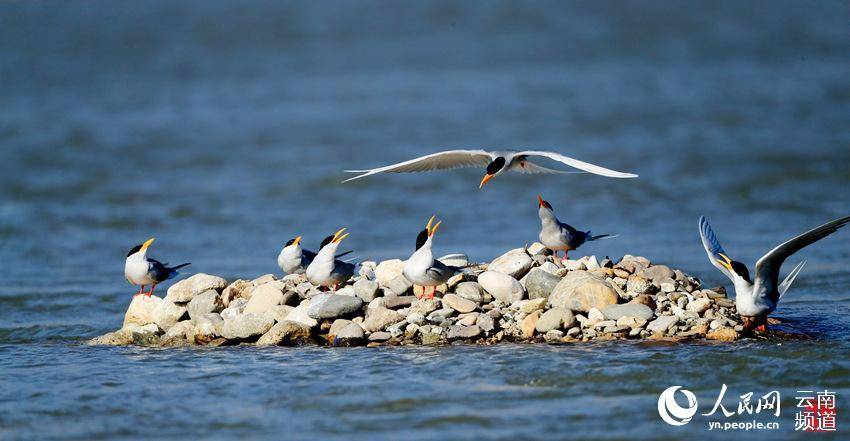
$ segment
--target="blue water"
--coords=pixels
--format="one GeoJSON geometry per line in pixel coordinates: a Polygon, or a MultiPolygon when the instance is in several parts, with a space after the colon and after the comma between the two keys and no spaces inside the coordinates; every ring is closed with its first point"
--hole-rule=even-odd
{"type": "Polygon", "coordinates": [[[793,437],[796,389],[837,390],[839,407],[850,400],[850,268],[850,233],[843,231],[808,248],[788,262],[808,259],[807,267],[777,311],[785,329],[812,335],[814,340],[663,346],[621,343],[591,345],[352,349],[298,348],[141,349],[84,347],[79,342],[119,327],[132,293],[121,272],[128,248],[156,236],[152,256],[173,262],[191,260],[191,270],[245,279],[278,270],[274,260],[284,241],[301,234],[309,247],[342,226],[349,227],[348,247],[367,259],[407,257],[417,233],[433,213],[444,219],[437,252],[464,252],[480,262],[537,238],[536,195],[541,193],[567,223],[620,237],[581,248],[582,253],[615,257],[631,252],[682,269],[713,286],[727,282],[706,260],[697,235],[697,217],[707,215],[732,257],[749,263],[780,242],[825,221],[850,213],[850,6],[845,2],[598,2],[236,3],[200,1],[127,4],[92,2],[0,2],[0,246],[0,439],[102,438],[500,439],[706,437],[793,437]],[[590,176],[500,176],[478,191],[482,170],[383,176],[342,185],[343,169],[372,167],[443,149],[467,147],[545,147],[614,169],[639,173],[641,179],[624,181],[590,176]],[[735,406],[735,395],[779,389],[783,395],[780,432],[707,432],[707,416],[677,429],[662,423],[655,409],[660,391],[681,384],[699,397],[701,413],[709,411],[723,383],[728,384],[727,407],[735,406]]]}

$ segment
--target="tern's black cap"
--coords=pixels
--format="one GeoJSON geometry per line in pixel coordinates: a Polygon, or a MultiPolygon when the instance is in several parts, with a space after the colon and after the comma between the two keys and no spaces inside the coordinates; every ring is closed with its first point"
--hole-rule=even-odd
{"type": "Polygon", "coordinates": [[[424,228],[418,235],[416,241],[416,248],[414,249],[418,250],[424,245],[427,240],[429,236],[428,230],[424,228]]]}
{"type": "Polygon", "coordinates": [[[505,166],[505,157],[497,157],[488,165],[486,170],[487,174],[491,175],[495,174],[505,166]]]}

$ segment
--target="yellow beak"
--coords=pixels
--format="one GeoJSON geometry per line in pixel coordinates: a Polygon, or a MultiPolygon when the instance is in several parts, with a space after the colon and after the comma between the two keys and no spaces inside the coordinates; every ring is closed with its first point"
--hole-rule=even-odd
{"type": "Polygon", "coordinates": [[[431,216],[431,217],[426,225],[426,231],[430,234],[432,223],[435,218],[435,216],[431,216]]]}
{"type": "Polygon", "coordinates": [[[431,237],[435,234],[442,222],[443,221],[438,221],[434,226],[430,228],[429,235],[429,237],[431,237]]]}
{"type": "Polygon", "coordinates": [[[481,188],[491,179],[496,175],[492,174],[486,174],[482,179],[480,183],[479,188],[481,188]]]}
{"type": "Polygon", "coordinates": [[[733,271],[730,258],[724,254],[720,253],[717,254],[722,257],[723,261],[720,261],[721,265],[722,265],[731,271],[733,271]]]}
{"type": "Polygon", "coordinates": [[[298,245],[300,242],[302,238],[302,236],[297,236],[294,240],[293,245],[298,245]]]}
{"type": "Polygon", "coordinates": [[[346,229],[347,228],[342,228],[335,233],[333,238],[332,243],[338,243],[345,239],[349,234],[349,233],[342,234],[346,229]]]}
{"type": "Polygon", "coordinates": [[[154,242],[155,238],[151,238],[142,244],[141,251],[143,251],[145,250],[154,242]]]}

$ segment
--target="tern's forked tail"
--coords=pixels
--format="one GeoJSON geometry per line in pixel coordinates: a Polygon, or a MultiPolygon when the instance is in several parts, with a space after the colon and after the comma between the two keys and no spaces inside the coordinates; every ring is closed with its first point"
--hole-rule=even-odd
{"type": "Polygon", "coordinates": [[[592,235],[589,231],[588,234],[587,241],[592,241],[606,239],[610,239],[615,238],[619,236],[618,234],[613,234],[592,235]]]}

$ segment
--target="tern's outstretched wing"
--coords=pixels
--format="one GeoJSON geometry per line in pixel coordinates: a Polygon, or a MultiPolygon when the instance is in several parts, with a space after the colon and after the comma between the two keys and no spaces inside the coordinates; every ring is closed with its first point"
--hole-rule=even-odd
{"type": "Polygon", "coordinates": [[[528,174],[576,174],[587,173],[584,171],[569,171],[552,169],[538,165],[526,160],[521,160],[519,167],[513,168],[521,173],[528,174]]]}
{"type": "Polygon", "coordinates": [[[581,170],[598,175],[615,178],[635,178],[639,175],[629,173],[619,172],[562,155],[554,152],[533,150],[516,152],[516,156],[538,156],[551,159],[581,170]]]}
{"type": "Polygon", "coordinates": [[[798,236],[781,244],[763,256],[756,264],[755,270],[756,284],[770,284],[767,286],[777,286],[780,269],[782,264],[787,258],[803,248],[824,238],[832,234],[850,222],[850,216],[831,221],[798,236]]]}
{"type": "Polygon", "coordinates": [[[719,262],[721,262],[720,254],[727,254],[716,237],[708,222],[704,216],[701,216],[699,220],[699,229],[702,242],[709,259],[711,263],[730,279],[733,280],[731,272],[719,262]]]}
{"type": "Polygon", "coordinates": [[[383,172],[394,173],[419,172],[476,166],[486,166],[493,160],[493,156],[489,152],[482,150],[450,150],[427,155],[399,163],[369,170],[346,170],[346,172],[353,173],[361,173],[360,175],[344,180],[346,182],[383,172]]]}

